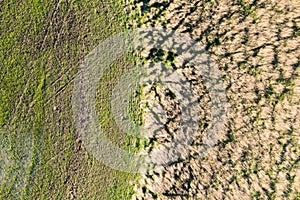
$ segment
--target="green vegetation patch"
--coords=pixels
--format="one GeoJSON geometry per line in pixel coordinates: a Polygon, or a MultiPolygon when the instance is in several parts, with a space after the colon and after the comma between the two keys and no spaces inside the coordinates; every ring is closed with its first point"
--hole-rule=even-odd
{"type": "MultiPolygon", "coordinates": [[[[11,165],[0,165],[8,168],[0,171],[7,177],[0,181],[0,199],[97,199],[130,199],[133,192],[131,181],[135,181],[136,175],[115,171],[107,167],[89,155],[77,134],[73,122],[71,107],[71,101],[73,82],[80,64],[91,50],[111,35],[125,29],[127,17],[123,11],[123,1],[66,1],[41,1],[37,0],[27,1],[17,1],[5,0],[0,2],[0,103],[1,155],[10,160],[11,165]]],[[[121,147],[136,149],[140,146],[126,136],[120,136],[124,139],[120,143],[121,147]]],[[[104,119],[108,122],[107,133],[114,140],[113,135],[117,129],[113,127],[113,121],[108,114],[104,119]]],[[[112,84],[111,78],[118,78],[118,70],[123,70],[124,66],[120,62],[110,73],[116,70],[115,77],[107,77],[108,83],[112,84]]],[[[99,82],[100,91],[105,93],[102,82],[99,82]]],[[[104,106],[106,102],[99,102],[99,105],[104,106]]],[[[6,160],[2,157],[2,163],[6,160]]]]}

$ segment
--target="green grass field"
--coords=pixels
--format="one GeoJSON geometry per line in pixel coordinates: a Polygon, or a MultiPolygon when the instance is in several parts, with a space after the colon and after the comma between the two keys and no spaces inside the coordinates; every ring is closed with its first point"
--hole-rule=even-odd
{"type": "MultiPolygon", "coordinates": [[[[0,174],[3,178],[0,182],[0,199],[130,199],[133,191],[130,181],[135,181],[136,175],[115,171],[105,166],[88,154],[77,135],[73,123],[71,104],[73,81],[80,64],[91,50],[112,34],[122,31],[126,26],[127,17],[123,11],[122,0],[114,1],[78,0],[64,1],[46,1],[34,0],[19,1],[5,0],[0,2],[0,99],[1,156],[3,163],[7,158],[10,163],[5,165],[0,174]]],[[[106,97],[105,100],[98,100],[99,116],[101,122],[109,137],[123,148],[134,151],[140,148],[138,140],[119,134],[113,123],[109,109],[109,92],[126,68],[132,66],[133,54],[115,62],[111,71],[107,72],[101,80],[99,86],[99,97],[106,97]]]]}

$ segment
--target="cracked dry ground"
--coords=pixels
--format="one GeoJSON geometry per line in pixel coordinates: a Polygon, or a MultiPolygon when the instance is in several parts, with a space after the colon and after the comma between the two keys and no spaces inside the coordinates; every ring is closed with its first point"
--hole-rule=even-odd
{"type": "MultiPolygon", "coordinates": [[[[126,9],[133,17],[131,27],[164,27],[188,34],[195,40],[201,42],[217,65],[222,74],[227,99],[226,124],[219,141],[205,157],[200,158],[192,153],[187,159],[173,164],[164,168],[161,172],[146,173],[135,188],[136,193],[132,199],[264,199],[300,199],[300,165],[299,161],[300,149],[300,121],[300,108],[299,104],[300,94],[300,72],[299,65],[300,50],[299,46],[300,38],[300,3],[295,0],[276,0],[232,1],[225,0],[207,1],[178,0],[150,1],[128,0],[126,9]],[[139,19],[133,19],[139,14],[139,19]]],[[[201,143],[201,134],[205,134],[209,121],[206,117],[210,110],[205,106],[209,101],[208,93],[203,88],[199,79],[199,104],[203,112],[200,118],[204,127],[200,127],[199,142],[192,143],[195,147],[201,143]]],[[[157,95],[165,95],[162,88],[157,95]]]]}

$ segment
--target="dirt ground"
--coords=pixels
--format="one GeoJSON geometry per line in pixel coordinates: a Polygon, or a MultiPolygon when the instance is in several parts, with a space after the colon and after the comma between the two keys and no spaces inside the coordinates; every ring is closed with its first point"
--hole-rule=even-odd
{"type": "MultiPolygon", "coordinates": [[[[183,0],[162,0],[138,1],[128,0],[126,10],[133,16],[141,16],[131,21],[131,27],[162,27],[175,30],[181,33],[185,33],[203,45],[222,73],[227,100],[226,119],[226,126],[221,132],[221,137],[218,143],[203,157],[197,156],[197,151],[192,151],[186,159],[168,166],[161,171],[146,173],[135,188],[136,193],[132,199],[281,199],[300,199],[300,112],[300,75],[299,64],[300,50],[299,46],[300,38],[300,3],[293,0],[284,1],[260,0],[245,1],[241,0],[236,1],[220,0],[215,1],[183,0]]],[[[206,116],[209,112],[209,95],[198,79],[199,104],[204,114],[199,118],[204,125],[200,129],[198,141],[191,144],[191,149],[196,149],[201,143],[201,138],[206,132],[210,119],[206,116]]],[[[166,107],[177,104],[172,100],[168,100],[165,90],[161,89],[156,91],[158,95],[166,97],[166,101],[161,103],[166,107]]],[[[173,114],[177,115],[179,110],[173,109],[173,114]]],[[[176,122],[170,127],[176,130],[176,122]]],[[[162,129],[161,134],[165,133],[162,129]]]]}

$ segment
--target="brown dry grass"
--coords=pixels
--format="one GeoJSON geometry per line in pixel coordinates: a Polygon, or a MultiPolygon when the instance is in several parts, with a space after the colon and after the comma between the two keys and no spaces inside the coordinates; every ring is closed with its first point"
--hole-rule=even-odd
{"type": "Polygon", "coordinates": [[[226,128],[223,132],[223,138],[203,160],[195,158],[168,167],[159,175],[147,175],[136,188],[136,199],[152,199],[156,198],[163,199],[300,199],[300,165],[299,161],[300,145],[299,63],[300,51],[300,4],[296,1],[275,1],[265,0],[245,1],[241,0],[235,1],[222,0],[212,1],[190,1],[186,0],[164,1],[153,1],[141,2],[127,7],[133,13],[140,13],[141,19],[134,19],[131,23],[133,27],[147,27],[152,26],[170,28],[180,32],[185,32],[203,44],[224,74],[224,81],[228,103],[226,128]]]}

